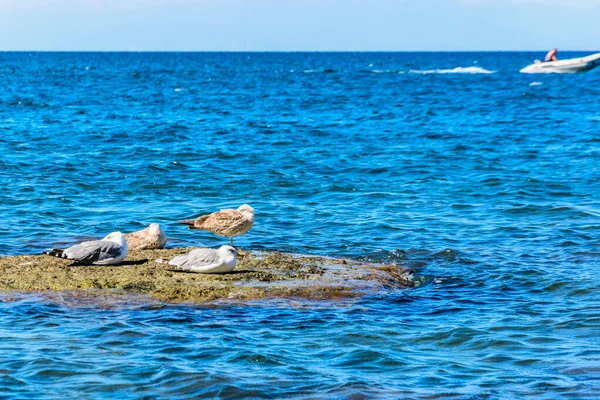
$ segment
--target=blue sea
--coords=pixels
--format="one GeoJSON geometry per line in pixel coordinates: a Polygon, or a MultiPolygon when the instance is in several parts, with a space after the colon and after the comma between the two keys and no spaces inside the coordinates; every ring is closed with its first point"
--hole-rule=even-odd
{"type": "MultiPolygon", "coordinates": [[[[131,232],[157,221],[172,239],[168,246],[219,246],[228,240],[188,229],[175,221],[247,203],[256,209],[255,227],[234,241],[238,247],[253,250],[275,250],[410,265],[419,286],[346,300],[287,299],[203,304],[163,305],[134,300],[107,305],[61,295],[4,293],[0,298],[0,395],[1,399],[238,398],[361,399],[366,398],[454,399],[599,398],[600,392],[600,73],[528,75],[518,71],[546,53],[46,53],[0,53],[0,251],[1,255],[32,254],[116,231],[131,232]]],[[[562,59],[586,54],[561,52],[562,59]]]]}

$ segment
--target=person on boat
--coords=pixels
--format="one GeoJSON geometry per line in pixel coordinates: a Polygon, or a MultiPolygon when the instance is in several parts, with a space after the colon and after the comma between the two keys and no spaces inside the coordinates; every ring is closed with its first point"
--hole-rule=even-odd
{"type": "Polygon", "coordinates": [[[544,62],[558,61],[557,56],[557,50],[558,49],[554,48],[547,53],[545,57],[544,62]]]}

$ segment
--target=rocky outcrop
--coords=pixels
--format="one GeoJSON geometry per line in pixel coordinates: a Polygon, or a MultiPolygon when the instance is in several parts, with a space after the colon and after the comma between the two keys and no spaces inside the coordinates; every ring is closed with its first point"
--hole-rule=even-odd
{"type": "Polygon", "coordinates": [[[232,273],[216,275],[189,273],[172,270],[171,266],[153,261],[159,258],[168,259],[192,250],[188,248],[135,251],[131,251],[123,263],[115,266],[84,266],[74,265],[69,261],[41,255],[7,257],[0,259],[0,292],[84,292],[86,297],[97,293],[102,295],[113,294],[117,296],[131,294],[143,294],[165,302],[201,302],[223,299],[235,299],[242,300],[279,297],[330,298],[361,296],[399,288],[414,286],[410,272],[401,266],[370,264],[347,260],[322,257],[302,256],[276,252],[240,252],[236,268],[232,273]]]}

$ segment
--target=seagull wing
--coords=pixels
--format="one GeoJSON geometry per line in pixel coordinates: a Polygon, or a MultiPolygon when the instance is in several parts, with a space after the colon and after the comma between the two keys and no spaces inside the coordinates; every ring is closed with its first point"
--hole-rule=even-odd
{"type": "Polygon", "coordinates": [[[203,224],[203,229],[227,235],[227,232],[232,230],[235,231],[237,227],[246,223],[247,221],[242,213],[236,210],[228,209],[211,214],[203,224]]]}
{"type": "Polygon", "coordinates": [[[150,227],[146,227],[148,228],[142,229],[142,230],[130,233],[124,235],[127,241],[132,240],[142,240],[148,237],[149,233],[150,227]]]}
{"type": "Polygon", "coordinates": [[[181,270],[192,271],[208,270],[222,264],[221,255],[215,249],[197,249],[186,254],[175,257],[168,264],[174,266],[181,270]]]}
{"type": "Polygon", "coordinates": [[[123,250],[119,244],[115,242],[106,240],[98,240],[92,241],[84,242],[66,249],[64,252],[68,259],[71,259],[80,264],[92,264],[98,262],[106,261],[118,257],[122,255],[123,250]]]}
{"type": "Polygon", "coordinates": [[[242,213],[236,210],[230,209],[226,209],[212,214],[207,218],[207,222],[210,221],[214,223],[235,221],[245,219],[242,213]]]}

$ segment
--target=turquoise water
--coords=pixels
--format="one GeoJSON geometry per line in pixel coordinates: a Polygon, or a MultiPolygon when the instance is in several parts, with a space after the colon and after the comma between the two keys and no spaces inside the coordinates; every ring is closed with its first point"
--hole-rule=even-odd
{"type": "Polygon", "coordinates": [[[296,299],[238,304],[163,306],[125,303],[105,306],[54,296],[3,296],[0,308],[0,393],[5,398],[188,398],[192,397],[323,398],[518,398],[595,397],[600,389],[600,110],[600,71],[577,75],[528,75],[517,72],[540,53],[0,53],[3,86],[0,95],[0,255],[31,253],[119,230],[130,231],[158,221],[173,239],[169,246],[221,245],[224,239],[200,232],[190,232],[174,222],[221,208],[250,204],[256,209],[256,225],[236,242],[239,247],[412,264],[422,284],[417,288],[349,301],[303,301],[296,299]]]}

